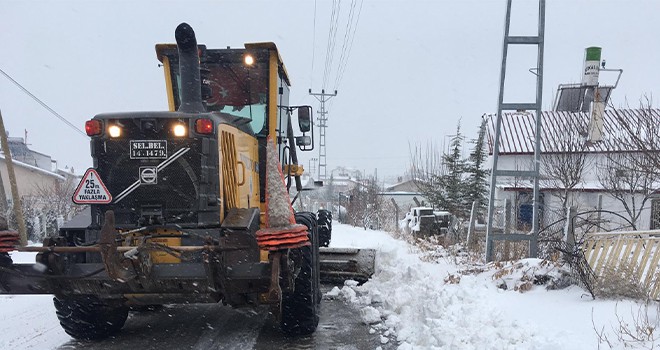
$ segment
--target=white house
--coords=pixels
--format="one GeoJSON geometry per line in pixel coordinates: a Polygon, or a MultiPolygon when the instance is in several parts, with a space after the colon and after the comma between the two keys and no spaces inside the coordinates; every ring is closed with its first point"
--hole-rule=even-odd
{"type": "Polygon", "coordinates": [[[402,219],[409,210],[413,207],[428,205],[428,201],[424,198],[414,180],[410,179],[405,181],[401,179],[398,183],[393,185],[387,186],[381,194],[387,201],[394,200],[399,208],[398,219],[402,219]],[[420,203],[418,204],[414,201],[416,200],[420,203]]]}
{"type": "MultiPolygon", "coordinates": [[[[18,193],[24,203],[24,215],[28,225],[29,238],[41,234],[46,234],[48,229],[54,230],[54,224],[49,221],[57,220],[59,224],[62,220],[69,219],[68,215],[74,212],[64,213],[65,207],[71,207],[70,200],[71,193],[59,193],[78,183],[79,179],[72,171],[57,169],[56,164],[49,156],[29,149],[22,138],[9,138],[8,145],[12,156],[12,160],[18,193]],[[25,212],[26,207],[30,209],[25,212]]],[[[2,179],[2,185],[9,204],[13,201],[5,154],[3,152],[0,156],[0,175],[2,179]]]]}
{"type": "MultiPolygon", "coordinates": [[[[54,183],[63,182],[70,176],[74,176],[73,174],[56,168],[55,163],[50,156],[29,149],[25,143],[23,138],[8,138],[8,144],[12,157],[17,183],[18,192],[20,196],[28,196],[37,194],[44,189],[52,187],[54,183]]],[[[8,199],[11,199],[11,193],[5,155],[0,153],[0,172],[5,190],[8,199]]]]}
{"type": "MultiPolygon", "coordinates": [[[[553,112],[543,112],[541,123],[541,176],[540,183],[542,200],[541,227],[547,225],[565,210],[561,197],[566,187],[551,174],[559,168],[550,159],[561,159],[570,167],[571,162],[578,164],[584,161],[584,167],[578,177],[578,181],[566,191],[568,204],[577,206],[579,212],[595,211],[598,207],[602,209],[602,213],[588,213],[589,217],[608,222],[603,229],[630,229],[631,211],[634,202],[634,212],[638,214],[634,224],[639,230],[660,228],[660,175],[657,170],[650,172],[652,180],[644,187],[651,190],[645,194],[641,191],[625,197],[626,204],[615,198],[611,187],[603,184],[604,171],[608,166],[608,154],[640,156],[640,151],[627,145],[621,123],[635,126],[642,117],[660,123],[660,109],[621,109],[605,111],[602,142],[586,143],[586,133],[588,129],[589,115],[585,113],[553,112]]],[[[502,121],[498,170],[531,170],[534,157],[534,145],[535,115],[529,112],[504,113],[502,121]]],[[[496,207],[501,205],[506,197],[512,202],[518,226],[531,226],[532,182],[528,179],[499,176],[496,191],[496,207]]],[[[492,165],[493,141],[496,115],[484,115],[488,120],[488,137],[490,160],[492,165]]]]}

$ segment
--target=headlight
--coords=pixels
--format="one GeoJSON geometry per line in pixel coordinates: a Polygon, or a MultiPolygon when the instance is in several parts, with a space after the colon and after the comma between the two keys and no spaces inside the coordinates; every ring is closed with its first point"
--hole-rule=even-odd
{"type": "Polygon", "coordinates": [[[244,61],[246,65],[251,66],[254,64],[254,58],[253,56],[248,54],[244,56],[244,61]]]}
{"type": "Polygon", "coordinates": [[[111,125],[113,126],[109,126],[108,131],[110,137],[115,138],[119,137],[121,134],[121,129],[120,127],[116,125],[111,125]]]}
{"type": "Polygon", "coordinates": [[[173,128],[173,132],[174,136],[178,137],[182,137],[186,135],[186,127],[182,124],[175,124],[173,128]]]}

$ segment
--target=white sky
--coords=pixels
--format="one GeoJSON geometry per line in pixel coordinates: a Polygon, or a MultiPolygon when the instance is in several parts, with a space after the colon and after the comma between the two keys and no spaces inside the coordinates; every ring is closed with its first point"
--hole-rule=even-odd
{"type": "MultiPolygon", "coordinates": [[[[318,102],[307,94],[308,89],[321,90],[332,1],[316,0],[316,36],[314,32],[314,1],[27,1],[0,0],[0,67],[72,123],[81,127],[94,115],[102,112],[167,109],[163,75],[154,54],[155,43],[174,42],[174,29],[183,20],[196,30],[198,41],[210,48],[239,47],[245,42],[274,41],[278,46],[292,80],[291,104],[310,104],[318,110],[318,102]]],[[[365,0],[345,75],[330,106],[327,141],[328,172],[340,164],[384,176],[402,174],[408,165],[409,144],[433,142],[441,146],[461,117],[464,134],[474,138],[482,114],[496,110],[504,17],[505,1],[387,1],[365,0]]],[[[633,107],[644,92],[658,96],[660,50],[657,46],[659,1],[628,0],[592,1],[551,0],[547,5],[543,105],[549,110],[558,83],[579,82],[585,46],[601,46],[608,68],[624,68],[623,78],[613,96],[615,105],[624,103],[626,97],[633,107]]],[[[38,105],[5,78],[0,75],[0,106],[9,136],[22,136],[26,128],[31,149],[54,156],[60,167],[74,166],[78,174],[91,165],[88,141],[38,105]]],[[[533,97],[534,78],[527,70],[536,64],[529,50],[511,51],[509,56],[510,102],[526,102],[533,97]]],[[[514,9],[513,34],[532,34],[536,29],[536,1],[518,0],[514,9]]],[[[351,1],[342,0],[335,56],[327,90],[334,89],[335,74],[351,1]]],[[[301,155],[301,162],[308,168],[310,158],[319,156],[317,150],[301,155]]]]}

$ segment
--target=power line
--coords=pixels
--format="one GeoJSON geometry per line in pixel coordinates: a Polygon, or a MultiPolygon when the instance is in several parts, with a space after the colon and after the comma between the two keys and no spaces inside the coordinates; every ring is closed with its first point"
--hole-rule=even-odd
{"type": "Polygon", "coordinates": [[[333,11],[331,16],[331,20],[329,34],[328,44],[326,54],[326,64],[324,72],[323,87],[325,87],[328,79],[331,73],[334,58],[334,54],[336,42],[336,38],[339,21],[341,6],[341,0],[336,0],[338,1],[333,1],[333,11]],[[335,2],[338,6],[334,7],[335,2]]]}
{"type": "Polygon", "coordinates": [[[317,0],[315,0],[314,3],[314,7],[313,28],[313,41],[312,60],[310,78],[310,86],[313,86],[314,67],[315,55],[315,50],[316,24],[317,4],[317,0]]]}
{"type": "Polygon", "coordinates": [[[342,66],[345,62],[346,51],[348,42],[349,42],[349,38],[353,24],[354,12],[356,4],[356,0],[351,0],[351,5],[348,16],[348,20],[346,22],[346,27],[344,33],[344,39],[342,45],[337,71],[337,74],[335,78],[335,88],[337,87],[337,83],[342,66]]]}
{"type": "Polygon", "coordinates": [[[88,137],[85,133],[70,122],[65,118],[51,108],[49,106],[34,95],[28,90],[15,80],[7,73],[0,68],[0,73],[2,74],[13,83],[29,96],[42,106],[70,127],[75,130],[86,138],[88,137]]]}
{"type": "Polygon", "coordinates": [[[322,85],[322,89],[323,88],[325,83],[328,72],[329,60],[331,43],[332,39],[332,34],[335,15],[336,11],[336,7],[335,6],[336,0],[333,0],[332,7],[329,29],[328,37],[326,45],[326,50],[324,66],[322,85]]]}
{"type": "Polygon", "coordinates": [[[360,8],[359,8],[355,25],[353,28],[353,32],[351,36],[350,42],[345,60],[344,64],[340,71],[338,73],[338,78],[335,89],[338,89],[339,86],[343,77],[350,55],[355,37],[355,36],[359,23],[361,12],[364,0],[362,0],[360,4],[360,8]]]}

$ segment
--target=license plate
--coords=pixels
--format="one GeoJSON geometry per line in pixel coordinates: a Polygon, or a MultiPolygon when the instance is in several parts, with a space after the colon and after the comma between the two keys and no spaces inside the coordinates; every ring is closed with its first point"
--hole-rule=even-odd
{"type": "Polygon", "coordinates": [[[130,140],[130,159],[167,159],[167,141],[163,140],[130,140]]]}

